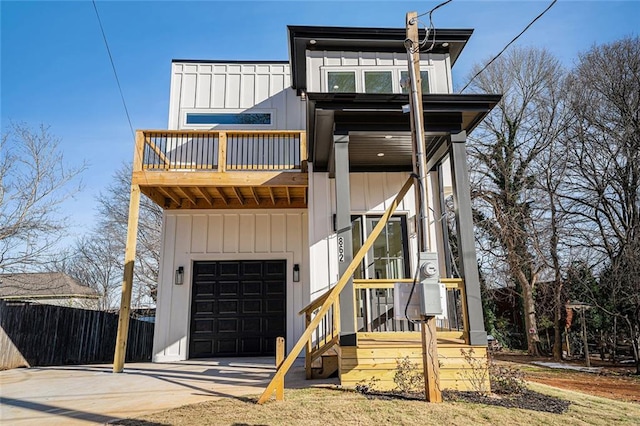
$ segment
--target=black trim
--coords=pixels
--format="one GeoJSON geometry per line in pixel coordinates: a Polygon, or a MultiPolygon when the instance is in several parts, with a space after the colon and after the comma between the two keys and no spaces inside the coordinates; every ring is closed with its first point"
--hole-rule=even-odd
{"type": "MultiPolygon", "coordinates": [[[[299,92],[306,91],[307,86],[306,57],[306,50],[350,51],[357,52],[391,52],[402,53],[406,52],[404,44],[406,37],[406,30],[402,28],[342,27],[312,26],[288,26],[289,52],[291,71],[292,87],[299,92]],[[310,40],[314,40],[313,45],[310,40]]],[[[453,66],[472,34],[473,29],[435,29],[436,39],[434,47],[430,53],[443,54],[449,54],[453,66]],[[442,45],[448,43],[447,48],[442,45]]],[[[425,37],[425,30],[419,29],[419,38],[425,37]]]]}

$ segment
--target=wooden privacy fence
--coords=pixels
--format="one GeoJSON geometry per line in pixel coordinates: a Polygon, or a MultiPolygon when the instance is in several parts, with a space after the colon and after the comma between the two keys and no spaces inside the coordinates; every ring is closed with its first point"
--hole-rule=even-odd
{"type": "MultiPolygon", "coordinates": [[[[57,306],[0,301],[0,369],[16,368],[22,366],[43,366],[100,363],[109,363],[113,361],[118,319],[118,315],[113,313],[57,306]]],[[[127,362],[146,361],[151,359],[154,323],[131,319],[130,324],[126,358],[127,362]]]]}

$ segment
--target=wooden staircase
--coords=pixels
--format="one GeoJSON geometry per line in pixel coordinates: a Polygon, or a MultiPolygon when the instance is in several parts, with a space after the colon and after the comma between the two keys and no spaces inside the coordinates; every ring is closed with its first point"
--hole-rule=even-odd
{"type": "MultiPolygon", "coordinates": [[[[353,275],[358,266],[362,261],[366,253],[371,247],[386,225],[388,220],[413,184],[413,177],[410,177],[406,182],[360,249],[354,256],[351,262],[334,287],[312,303],[319,304],[317,308],[310,314],[305,330],[286,358],[278,368],[271,381],[258,400],[258,404],[264,404],[283,382],[286,374],[293,364],[299,353],[306,347],[308,351],[317,346],[316,356],[320,356],[336,344],[339,337],[339,308],[338,303],[339,295],[353,275]],[[313,340],[315,334],[317,338],[313,340]]],[[[308,369],[311,369],[312,360],[308,361],[311,357],[306,357],[308,369]]]]}

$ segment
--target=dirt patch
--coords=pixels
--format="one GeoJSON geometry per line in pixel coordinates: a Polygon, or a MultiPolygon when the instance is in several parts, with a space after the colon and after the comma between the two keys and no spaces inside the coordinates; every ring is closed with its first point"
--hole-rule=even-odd
{"type": "Polygon", "coordinates": [[[444,390],[443,395],[444,399],[450,401],[459,401],[477,403],[508,408],[516,408],[558,414],[562,414],[566,412],[570,405],[569,401],[557,398],[530,390],[526,390],[520,394],[507,396],[491,395],[483,395],[476,392],[470,392],[448,391],[444,390]]]}
{"type": "MultiPolygon", "coordinates": [[[[523,364],[527,366],[523,368],[525,375],[525,380],[540,383],[559,388],[576,391],[621,401],[640,403],[640,376],[633,375],[633,367],[625,366],[616,366],[600,361],[593,361],[592,366],[602,367],[602,371],[598,374],[572,370],[546,368],[530,364],[534,361],[544,361],[551,362],[552,358],[538,357],[530,357],[526,355],[518,354],[501,353],[494,356],[495,362],[505,362],[523,364]]],[[[580,362],[572,362],[576,365],[585,365],[580,362]]]]}

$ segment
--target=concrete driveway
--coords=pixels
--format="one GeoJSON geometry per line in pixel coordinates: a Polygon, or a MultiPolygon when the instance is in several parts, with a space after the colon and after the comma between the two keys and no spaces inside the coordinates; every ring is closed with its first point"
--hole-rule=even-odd
{"type": "MultiPolygon", "coordinates": [[[[0,371],[0,423],[5,424],[39,425],[102,424],[118,419],[131,418],[188,404],[214,399],[261,394],[275,371],[274,358],[220,358],[192,360],[173,363],[127,363],[122,374],[112,374],[110,365],[98,365],[47,367],[0,371]]],[[[337,379],[325,381],[305,381],[304,376],[304,362],[299,358],[285,378],[285,388],[298,388],[316,384],[337,383],[337,379]]]]}

